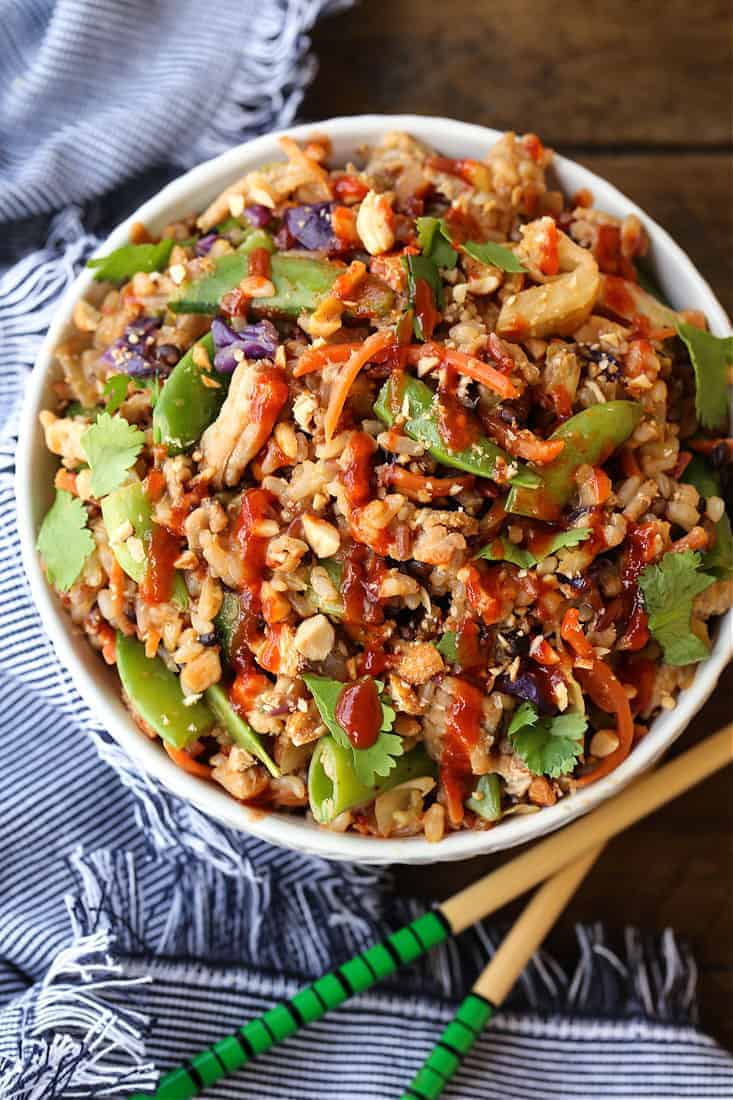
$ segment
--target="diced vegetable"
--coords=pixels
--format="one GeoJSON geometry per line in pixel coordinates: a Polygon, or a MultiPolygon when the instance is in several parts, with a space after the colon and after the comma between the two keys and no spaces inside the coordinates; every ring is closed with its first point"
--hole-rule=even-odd
{"type": "MultiPolygon", "coordinates": [[[[319,595],[313,587],[309,584],[305,594],[315,610],[337,619],[342,618],[344,613],[344,604],[340,596],[332,599],[319,595]]],[[[341,562],[335,558],[323,559],[318,562],[319,566],[325,569],[336,590],[340,592],[343,568],[341,562]]]]}
{"type": "Polygon", "coordinates": [[[504,560],[524,569],[532,568],[542,560],[553,555],[560,549],[575,546],[589,538],[591,533],[590,528],[572,528],[566,531],[561,531],[552,537],[542,549],[542,553],[539,558],[527,548],[516,546],[508,538],[498,537],[477,553],[474,557],[495,561],[504,560]]]}
{"type": "Polygon", "coordinates": [[[467,808],[485,820],[497,821],[502,817],[501,794],[501,788],[499,777],[494,773],[482,775],[479,779],[473,794],[465,803],[467,808]]]}
{"type": "Polygon", "coordinates": [[[272,776],[277,778],[281,772],[266,750],[259,736],[234,710],[224,689],[220,684],[215,684],[206,689],[204,694],[206,701],[219,722],[224,726],[235,744],[246,750],[263,763],[272,776]]]}
{"type": "Polygon", "coordinates": [[[320,738],[309,766],[308,783],[309,801],[314,818],[321,824],[327,824],[344,811],[357,808],[370,802],[377,794],[391,789],[408,780],[424,776],[436,777],[437,769],[436,764],[428,755],[422,745],[417,746],[397,761],[395,766],[387,776],[376,776],[373,784],[365,784],[358,779],[353,764],[353,752],[337,743],[331,735],[320,738]]]}
{"type": "Polygon", "coordinates": [[[507,503],[507,512],[555,522],[576,490],[574,476],[580,466],[585,464],[600,465],[630,436],[644,415],[641,405],[634,402],[617,400],[591,406],[567,420],[552,434],[551,439],[562,439],[566,445],[559,456],[543,468],[541,482],[537,487],[512,486],[507,503]]]}
{"type": "Polygon", "coordinates": [[[526,269],[512,250],[493,242],[482,243],[474,241],[466,241],[462,248],[468,255],[482,263],[495,266],[508,273],[524,273],[526,269]]]}
{"type": "Polygon", "coordinates": [[[236,332],[220,319],[214,318],[211,330],[213,336],[215,349],[214,365],[220,372],[228,374],[233,373],[242,357],[250,359],[274,358],[279,341],[279,334],[271,321],[265,319],[236,332]],[[241,353],[238,360],[236,352],[241,353]]]}
{"type": "Polygon", "coordinates": [[[190,705],[185,705],[183,692],[178,675],[166,667],[161,657],[147,658],[143,643],[117,631],[116,642],[117,668],[124,691],[132,707],[158,735],[178,750],[209,731],[215,723],[214,715],[205,703],[199,700],[190,705]]]}
{"type": "MultiPolygon", "coordinates": [[[[410,375],[399,384],[392,378],[387,380],[381,390],[374,407],[375,415],[391,428],[394,421],[395,396],[399,396],[398,408],[406,410],[405,433],[411,438],[424,444],[426,448],[434,459],[444,465],[488,478],[502,477],[510,466],[516,467],[520,464],[483,435],[465,450],[453,452],[448,449],[440,433],[434,393],[426,384],[410,375]],[[399,394],[395,394],[395,385],[400,385],[399,394]]],[[[523,466],[511,481],[526,486],[541,486],[541,479],[527,468],[523,466]]]]}
{"type": "Polygon", "coordinates": [[[587,719],[582,715],[568,711],[556,717],[540,717],[537,710],[531,702],[524,702],[516,711],[510,723],[507,734],[512,746],[531,772],[536,775],[545,774],[553,778],[572,772],[583,751],[587,719]]]}
{"type": "Polygon", "coordinates": [[[202,346],[211,358],[214,352],[213,336],[209,332],[183,356],[165,383],[153,412],[153,430],[155,442],[166,446],[170,455],[181,453],[199,441],[203,431],[216,419],[225,398],[229,379],[213,370],[204,372],[194,361],[195,347],[202,346]],[[206,386],[203,380],[204,376],[214,382],[216,386],[206,386]]]}

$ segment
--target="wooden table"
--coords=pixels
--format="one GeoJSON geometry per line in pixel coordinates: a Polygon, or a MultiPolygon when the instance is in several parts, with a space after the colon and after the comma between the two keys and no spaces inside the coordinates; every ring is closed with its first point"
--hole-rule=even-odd
{"type": "MultiPolygon", "coordinates": [[[[322,67],[302,109],[306,119],[370,112],[444,115],[501,128],[535,132],[548,144],[580,161],[618,186],[670,232],[706,276],[729,313],[733,313],[731,125],[730,8],[727,0],[699,0],[692,8],[686,0],[638,0],[632,5],[601,3],[596,0],[490,0],[452,0],[444,5],[417,0],[365,0],[356,10],[321,23],[312,37],[322,67]]],[[[553,934],[549,944],[562,958],[572,955],[574,921],[602,920],[618,930],[628,923],[661,931],[668,924],[691,942],[700,967],[699,995],[703,1027],[733,1048],[733,804],[730,772],[717,776],[611,843],[553,934]]],[[[449,865],[437,864],[432,870],[400,868],[400,889],[440,899],[500,861],[498,856],[449,865]]],[[[674,748],[678,752],[731,719],[733,694],[733,669],[727,670],[716,693],[674,748]]]]}

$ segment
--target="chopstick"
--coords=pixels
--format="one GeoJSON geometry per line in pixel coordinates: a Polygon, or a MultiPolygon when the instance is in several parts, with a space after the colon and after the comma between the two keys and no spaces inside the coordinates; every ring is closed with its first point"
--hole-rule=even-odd
{"type": "MultiPolygon", "coordinates": [[[[156,1100],[190,1100],[208,1087],[347,1000],[350,996],[363,992],[423,954],[520,895],[729,763],[733,758],[733,723],[639,781],[594,811],[541,842],[388,937],[300,990],[290,1001],[281,1003],[164,1076],[152,1097],[156,1100]]],[[[131,1100],[145,1100],[144,1094],[138,1094],[131,1100]]]]}
{"type": "Polygon", "coordinates": [[[399,1100],[436,1100],[486,1025],[503,1002],[534,952],[544,939],[572,896],[596,861],[605,845],[598,845],[559,871],[537,890],[514,924],[440,1036],[425,1062],[399,1100]]]}

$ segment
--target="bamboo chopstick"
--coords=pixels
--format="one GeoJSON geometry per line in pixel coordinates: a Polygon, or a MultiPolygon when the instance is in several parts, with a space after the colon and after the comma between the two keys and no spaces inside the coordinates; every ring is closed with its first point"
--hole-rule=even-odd
{"type": "MultiPolygon", "coordinates": [[[[367,950],[300,990],[290,1001],[279,1004],[162,1078],[153,1100],[190,1100],[222,1077],[243,1067],[246,1063],[356,994],[367,990],[405,964],[409,964],[436,945],[488,915],[667,802],[729,763],[733,758],[733,723],[619,794],[610,801],[483,878],[367,950]]],[[[143,1093],[131,1100],[145,1100],[143,1093]]]]}
{"type": "Polygon", "coordinates": [[[605,845],[598,845],[559,871],[536,891],[510,930],[442,1033],[425,1062],[403,1094],[400,1100],[436,1100],[486,1025],[503,1002],[536,949],[540,945],[576,890],[596,861],[605,845]]]}

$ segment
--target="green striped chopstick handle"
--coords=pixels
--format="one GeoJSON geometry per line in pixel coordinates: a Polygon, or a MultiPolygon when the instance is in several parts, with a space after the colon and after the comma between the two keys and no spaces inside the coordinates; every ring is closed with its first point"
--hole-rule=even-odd
{"type": "Polygon", "coordinates": [[[435,1100],[442,1092],[450,1078],[456,1071],[462,1059],[468,1052],[495,1010],[491,1002],[480,995],[472,992],[466,997],[445,1029],[425,1062],[400,1100],[435,1100]]]}
{"type": "MultiPolygon", "coordinates": [[[[153,1096],[155,1100],[190,1100],[223,1077],[240,1069],[253,1059],[296,1032],[300,1027],[319,1019],[353,995],[367,990],[405,964],[409,964],[451,935],[452,931],[447,919],[438,910],[426,913],[390,936],[299,991],[291,1000],[281,1003],[199,1054],[189,1062],[163,1076],[153,1096]]],[[[150,1094],[138,1094],[131,1100],[150,1100],[150,1094]]]]}

